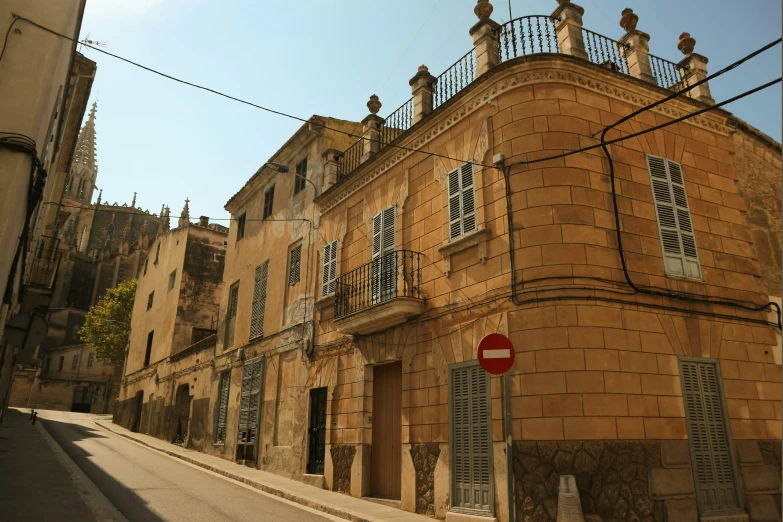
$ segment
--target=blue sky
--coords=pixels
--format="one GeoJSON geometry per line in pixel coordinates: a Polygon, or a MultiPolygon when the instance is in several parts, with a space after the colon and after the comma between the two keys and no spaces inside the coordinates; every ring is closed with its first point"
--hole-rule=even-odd
{"type": "MultiPolygon", "coordinates": [[[[473,46],[468,30],[477,20],[472,11],[476,0],[295,0],[283,1],[221,0],[88,0],[81,35],[106,43],[106,50],[178,77],[302,118],[317,114],[358,121],[366,115],[368,95],[378,94],[383,105],[379,115],[387,115],[411,96],[408,81],[422,62],[437,76],[473,46]]],[[[172,216],[180,214],[186,197],[190,198],[191,220],[203,214],[215,219],[229,217],[222,206],[301,124],[296,121],[274,115],[167,80],[86,48],[81,51],[99,64],[91,97],[99,104],[97,124],[99,173],[98,184],[106,201],[129,202],[136,191],[138,205],[157,213],[163,203],[170,205],[172,216]]],[[[726,0],[577,0],[585,8],[584,27],[616,39],[624,34],[618,23],[622,9],[630,6],[640,17],[637,28],[651,35],[651,53],[676,62],[682,57],[676,47],[680,33],[687,30],[697,40],[696,52],[709,57],[709,70],[713,72],[781,36],[781,3],[777,0],[730,1],[726,0]]],[[[711,83],[712,96],[719,101],[781,76],[780,45],[711,83]]],[[[780,142],[781,136],[781,89],[780,84],[725,108],[780,142]]],[[[557,4],[554,0],[512,0],[513,17],[531,14],[550,14],[557,4]]],[[[509,21],[507,1],[495,0],[492,18],[499,22],[509,21]]]]}

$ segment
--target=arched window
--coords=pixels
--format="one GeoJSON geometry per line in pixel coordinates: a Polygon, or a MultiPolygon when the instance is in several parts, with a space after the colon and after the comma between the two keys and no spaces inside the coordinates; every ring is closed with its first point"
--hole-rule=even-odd
{"type": "Polygon", "coordinates": [[[106,242],[108,243],[112,241],[115,227],[113,223],[110,223],[107,228],[106,238],[106,242]]]}
{"type": "Polygon", "coordinates": [[[79,244],[79,252],[83,253],[85,251],[86,245],[86,238],[87,228],[85,225],[82,230],[81,236],[79,244]]]}

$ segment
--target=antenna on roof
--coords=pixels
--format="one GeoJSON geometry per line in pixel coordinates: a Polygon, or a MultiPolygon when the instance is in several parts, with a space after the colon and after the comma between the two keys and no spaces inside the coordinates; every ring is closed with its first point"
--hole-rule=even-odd
{"type": "MultiPolygon", "coordinates": [[[[88,33],[85,37],[80,43],[98,47],[106,47],[108,43],[102,41],[92,40],[90,37],[90,33],[88,33]]],[[[80,51],[81,53],[81,49],[80,47],[80,51]]]]}

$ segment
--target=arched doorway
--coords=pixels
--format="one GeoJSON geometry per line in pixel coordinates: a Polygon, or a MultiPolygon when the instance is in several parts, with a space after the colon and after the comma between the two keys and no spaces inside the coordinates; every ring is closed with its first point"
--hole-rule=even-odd
{"type": "Polygon", "coordinates": [[[178,443],[184,443],[189,431],[189,420],[191,400],[190,389],[189,384],[183,384],[177,389],[176,404],[177,426],[177,430],[175,438],[173,442],[178,443]]]}

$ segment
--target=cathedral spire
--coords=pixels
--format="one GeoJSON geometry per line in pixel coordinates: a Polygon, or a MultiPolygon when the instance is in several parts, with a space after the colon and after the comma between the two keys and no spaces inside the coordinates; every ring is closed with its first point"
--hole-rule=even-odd
{"type": "Polygon", "coordinates": [[[94,102],[91,109],[87,120],[83,126],[78,137],[73,162],[74,166],[79,165],[88,171],[92,180],[96,177],[98,172],[96,148],[96,140],[95,121],[97,109],[97,102],[94,102]]]}
{"type": "Polygon", "coordinates": [[[190,199],[186,198],[184,206],[178,221],[178,226],[183,226],[189,224],[189,200],[190,199]]]}

